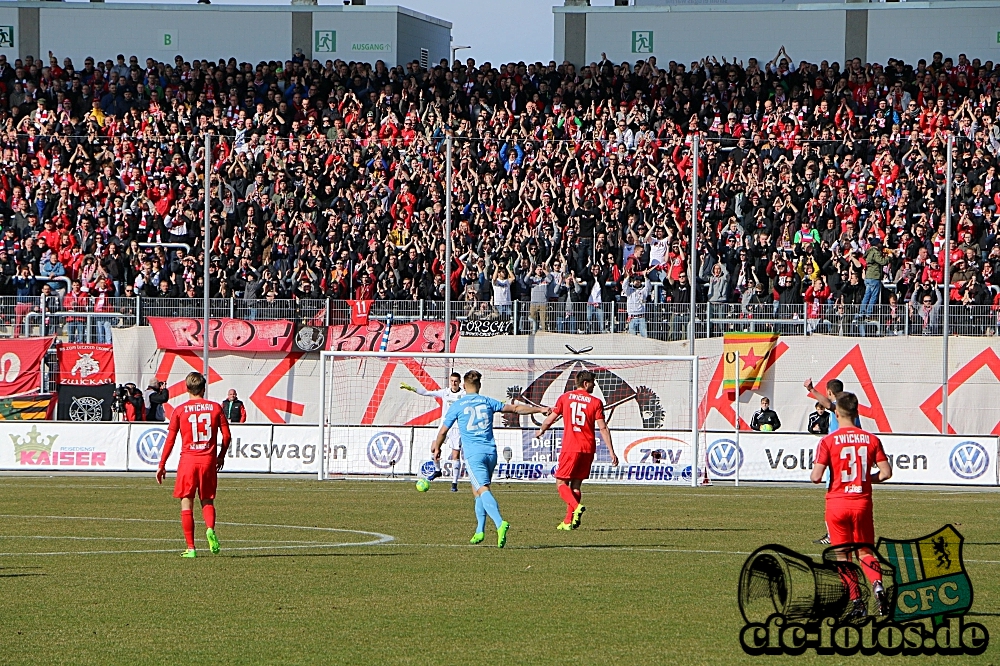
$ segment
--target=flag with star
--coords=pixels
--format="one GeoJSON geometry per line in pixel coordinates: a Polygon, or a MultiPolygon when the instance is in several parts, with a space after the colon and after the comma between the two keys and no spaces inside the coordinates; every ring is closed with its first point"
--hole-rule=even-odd
{"type": "Polygon", "coordinates": [[[723,386],[725,391],[736,392],[736,363],[738,354],[739,362],[740,391],[757,390],[768,366],[768,358],[774,349],[779,337],[776,333],[758,333],[733,332],[724,334],[724,348],[725,372],[723,386]]]}

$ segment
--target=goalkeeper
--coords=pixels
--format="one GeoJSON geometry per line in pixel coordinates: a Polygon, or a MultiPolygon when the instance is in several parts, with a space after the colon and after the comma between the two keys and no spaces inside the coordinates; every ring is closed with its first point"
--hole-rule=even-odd
{"type": "Polygon", "coordinates": [[[497,450],[493,432],[493,417],[497,412],[521,414],[548,414],[552,411],[546,407],[507,404],[479,394],[482,376],[478,371],[469,370],[463,378],[466,394],[451,405],[432,446],[432,453],[435,459],[440,459],[441,448],[450,430],[457,422],[467,468],[474,495],[477,521],[477,531],[469,542],[476,545],[484,540],[486,515],[496,524],[499,548],[504,548],[510,524],[502,518],[499,507],[490,487],[493,472],[497,463],[497,450]]]}
{"type": "MultiPolygon", "coordinates": [[[[451,405],[460,398],[467,394],[461,386],[461,377],[456,371],[449,376],[449,387],[432,391],[428,391],[422,387],[414,387],[405,383],[401,383],[400,388],[404,390],[410,391],[422,396],[432,397],[441,400],[442,406],[442,419],[447,413],[451,405]]],[[[453,469],[452,492],[457,492],[462,469],[461,452],[461,442],[458,429],[449,430],[447,441],[450,446],[453,469]]],[[[427,479],[433,480],[442,476],[440,457],[434,458],[435,471],[427,479]]]]}

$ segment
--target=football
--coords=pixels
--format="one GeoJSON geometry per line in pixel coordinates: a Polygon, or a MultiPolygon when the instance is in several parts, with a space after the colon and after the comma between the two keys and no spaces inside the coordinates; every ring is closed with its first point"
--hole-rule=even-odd
{"type": "Polygon", "coordinates": [[[421,478],[416,483],[416,489],[420,492],[426,492],[430,489],[430,484],[427,479],[421,478]]]}

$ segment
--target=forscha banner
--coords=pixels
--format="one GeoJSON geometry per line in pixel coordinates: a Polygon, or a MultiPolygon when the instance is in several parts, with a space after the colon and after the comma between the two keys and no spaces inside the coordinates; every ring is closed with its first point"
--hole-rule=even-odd
{"type": "MultiPolygon", "coordinates": [[[[87,423],[0,422],[0,471],[154,471],[158,465],[167,433],[166,423],[87,423]]],[[[891,483],[958,485],[998,485],[998,438],[990,437],[882,435],[881,439],[895,471],[891,483]]],[[[819,439],[811,435],[771,433],[741,433],[738,450],[733,432],[702,433],[697,474],[703,475],[706,461],[709,477],[716,480],[735,480],[738,466],[740,480],[807,482],[819,439]]],[[[332,474],[376,476],[429,474],[430,446],[437,429],[430,427],[346,427],[330,429],[328,472],[332,474]]],[[[634,484],[690,484],[693,458],[690,433],[639,430],[613,431],[620,464],[612,468],[607,448],[600,443],[590,477],[595,482],[634,484]]],[[[239,424],[231,426],[233,439],[223,472],[318,474],[320,467],[317,427],[313,426],[239,424]]],[[[551,482],[560,449],[560,430],[552,431],[542,442],[533,438],[533,430],[497,429],[499,461],[495,477],[502,481],[551,482]]],[[[176,469],[177,456],[172,456],[168,469],[176,469]]],[[[443,460],[448,472],[451,461],[443,460]]]]}

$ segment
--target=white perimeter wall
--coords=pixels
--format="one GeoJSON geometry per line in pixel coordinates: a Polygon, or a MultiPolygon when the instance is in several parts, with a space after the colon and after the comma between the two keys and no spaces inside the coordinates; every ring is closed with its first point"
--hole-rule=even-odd
{"type": "MultiPolygon", "coordinates": [[[[117,53],[138,56],[142,65],[148,56],[164,62],[181,53],[186,59],[201,58],[217,59],[233,57],[255,63],[261,60],[287,59],[291,57],[292,24],[291,13],[265,12],[201,11],[193,4],[190,9],[170,8],[154,11],[142,9],[82,10],[70,7],[43,7],[39,13],[40,54],[52,51],[60,58],[70,56],[77,68],[83,68],[83,58],[90,56],[100,59],[113,59],[117,53]],[[172,33],[171,45],[164,45],[164,33],[172,33]]],[[[390,22],[391,15],[386,15],[385,21],[390,22]]]]}
{"type": "Polygon", "coordinates": [[[614,62],[633,61],[650,56],[632,52],[632,31],[653,30],[653,52],[662,68],[672,59],[688,65],[709,55],[746,60],[753,56],[764,62],[770,59],[782,43],[796,61],[842,60],[844,53],[845,11],[786,11],[780,12],[756,11],[708,10],[701,8],[683,7],[665,11],[661,8],[634,8],[627,12],[593,12],[587,14],[587,63],[600,61],[602,51],[614,62]]]}
{"type": "Polygon", "coordinates": [[[957,60],[958,53],[966,53],[970,59],[977,57],[984,61],[1000,59],[1000,43],[997,38],[1000,31],[1000,5],[976,7],[958,6],[951,7],[941,6],[953,3],[935,3],[932,7],[925,2],[906,11],[888,11],[874,4],[868,14],[868,61],[885,63],[889,57],[901,58],[914,64],[920,58],[930,59],[933,52],[938,51],[957,60]]]}
{"type": "Polygon", "coordinates": [[[187,59],[236,57],[239,61],[288,60],[298,46],[318,60],[335,59],[371,61],[382,59],[390,66],[419,59],[421,47],[428,49],[432,64],[449,55],[451,23],[396,6],[326,6],[306,7],[276,6],[198,5],[193,2],[183,5],[5,2],[0,5],[0,52],[11,60],[28,55],[45,57],[50,49],[58,58],[71,57],[79,70],[85,58],[112,59],[119,53],[137,56],[142,64],[146,57],[170,61],[178,53],[187,59]],[[324,40],[317,40],[317,33],[322,31],[324,40]],[[7,42],[12,28],[13,44],[7,42]],[[335,42],[334,51],[325,46],[335,42]],[[336,33],[332,41],[328,31],[336,33]]]}
{"type": "Polygon", "coordinates": [[[878,3],[832,4],[688,5],[624,7],[554,8],[554,58],[561,63],[567,52],[575,52],[565,39],[565,15],[585,12],[587,25],[586,63],[599,61],[603,51],[615,62],[639,60],[651,55],[632,52],[632,31],[654,31],[654,53],[662,65],[672,59],[688,64],[708,55],[734,57],[745,61],[752,56],[766,63],[783,44],[794,61],[844,61],[846,50],[856,55],[856,49],[866,46],[866,61],[885,63],[890,56],[914,63],[921,58],[929,59],[935,50],[957,59],[959,52],[984,61],[1000,59],[1000,3],[985,1],[940,0],[935,2],[878,3]],[[847,15],[852,14],[853,23],[847,22],[847,15]]]}

